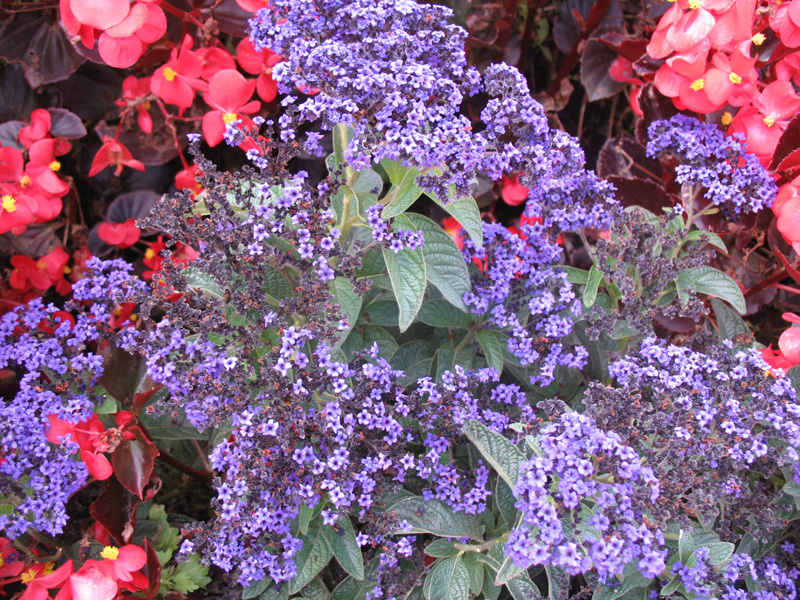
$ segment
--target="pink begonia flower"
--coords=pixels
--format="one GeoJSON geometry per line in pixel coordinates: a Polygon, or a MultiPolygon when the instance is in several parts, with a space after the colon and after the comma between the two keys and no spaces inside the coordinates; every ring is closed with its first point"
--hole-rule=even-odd
{"type": "Polygon", "coordinates": [[[196,91],[207,91],[208,84],[200,79],[203,72],[203,62],[199,55],[191,50],[193,43],[191,36],[187,35],[180,47],[172,50],[169,61],[155,71],[150,80],[151,91],[162,99],[166,103],[175,105],[182,109],[190,107],[194,102],[196,91]]]}
{"type": "Polygon", "coordinates": [[[100,35],[98,42],[98,50],[101,57],[108,65],[117,68],[127,68],[133,66],[141,57],[149,44],[158,40],[166,33],[167,23],[163,9],[153,3],[141,1],[133,5],[128,16],[121,22],[115,26],[107,29],[100,35]]]}
{"type": "Polygon", "coordinates": [[[722,105],[727,104],[738,107],[749,103],[758,93],[756,85],[758,74],[754,67],[757,58],[746,57],[737,48],[730,57],[720,52],[715,53],[712,59],[713,66],[704,75],[707,97],[713,103],[722,105]]]}
{"type": "Polygon", "coordinates": [[[790,82],[779,80],[773,82],[766,86],[759,96],[754,99],[751,105],[742,109],[737,113],[730,126],[729,133],[739,132],[745,136],[748,151],[757,155],[764,166],[768,165],[779,140],[789,121],[800,109],[800,97],[794,91],[790,82]]]}
{"type": "Polygon", "coordinates": [[[205,114],[202,121],[202,129],[206,142],[213,147],[222,141],[227,124],[239,119],[246,114],[252,114],[260,109],[261,104],[258,100],[249,101],[255,90],[256,84],[255,80],[247,80],[236,70],[223,70],[216,73],[209,83],[209,89],[204,96],[205,102],[214,109],[205,114]]]}
{"type": "Polygon", "coordinates": [[[65,598],[59,598],[56,600],[111,600],[116,597],[119,591],[119,587],[116,581],[99,570],[94,563],[97,561],[87,561],[79,570],[70,577],[68,586],[65,586],[64,590],[69,590],[65,598]]]}
{"type": "Polygon", "coordinates": [[[787,2],[771,7],[775,12],[770,16],[770,27],[777,33],[780,40],[787,48],[795,48],[800,47],[800,5],[796,2],[787,2]]]}
{"type": "Polygon", "coordinates": [[[121,22],[127,17],[131,9],[130,0],[67,0],[71,15],[80,23],[95,29],[104,30],[108,29],[121,22]]]}

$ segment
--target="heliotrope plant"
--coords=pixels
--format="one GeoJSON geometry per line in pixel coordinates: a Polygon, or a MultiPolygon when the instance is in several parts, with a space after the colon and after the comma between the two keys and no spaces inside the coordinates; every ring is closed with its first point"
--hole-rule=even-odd
{"type": "MultiPolygon", "coordinates": [[[[251,21],[251,44],[276,82],[245,80],[220,48],[197,49],[188,37],[153,74],[149,92],[184,111],[201,91],[212,110],[201,117],[206,143],[234,145],[247,166],[225,170],[201,154],[199,134],[191,134],[183,191],[159,199],[145,219],[123,219],[97,233],[120,248],[137,243],[141,230],[160,236],[143,260],[149,274],[139,279],[124,261],[85,260],[65,311],[36,299],[2,316],[0,366],[20,374],[19,385],[2,407],[0,464],[2,583],[21,586],[21,598],[111,598],[204,594],[208,597],[497,599],[564,598],[796,598],[796,520],[800,513],[800,407],[791,377],[749,346],[745,296],[730,276],[710,263],[725,241],[697,227],[716,212],[733,221],[772,205],[777,186],[741,140],[684,115],[650,125],[648,155],[672,164],[679,193],[661,214],[617,201],[615,186],[586,170],[578,141],[553,127],[519,71],[501,63],[477,72],[462,54],[466,32],[450,22],[451,10],[412,2],[319,0],[265,4],[251,21]],[[516,230],[483,221],[472,191],[477,177],[511,181],[527,191],[522,223],[516,230]],[[157,501],[191,489],[210,501],[169,518],[157,501]],[[411,210],[424,197],[464,226],[456,241],[433,218],[411,210]],[[258,116],[258,94],[284,93],[279,119],[258,116]],[[313,156],[324,158],[325,173],[296,167],[313,156]],[[692,322],[680,338],[663,325],[681,319],[692,322]],[[480,119],[465,117],[467,101],[480,119]],[[157,457],[172,470],[154,468],[157,457]]],[[[165,17],[159,4],[111,2],[95,15],[88,0],[61,3],[67,28],[108,62],[135,63],[165,17]]],[[[27,150],[31,185],[61,187],[52,160],[60,151],[42,116],[19,139],[41,137],[51,151],[27,150]]],[[[665,55],[685,49],[683,9],[708,20],[706,8],[677,3],[662,41],[665,55]]],[[[125,147],[109,136],[91,168],[137,166],[125,147]]],[[[128,81],[125,107],[145,130],[147,86],[128,81]]],[[[25,150],[4,153],[8,173],[21,176],[25,150]]],[[[14,199],[3,202],[7,214],[28,206],[14,199]]]]}

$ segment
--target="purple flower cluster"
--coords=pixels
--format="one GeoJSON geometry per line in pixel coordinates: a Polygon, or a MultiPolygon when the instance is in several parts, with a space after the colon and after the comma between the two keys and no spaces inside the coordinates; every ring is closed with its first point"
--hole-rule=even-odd
{"type": "Polygon", "coordinates": [[[91,418],[95,404],[101,404],[104,396],[94,388],[103,371],[103,359],[89,350],[88,345],[113,334],[109,327],[109,304],[126,296],[136,284],[130,273],[131,267],[123,261],[104,262],[92,258],[86,265],[94,274],[74,285],[74,299],[80,301],[97,301],[85,309],[75,303],[70,308],[78,312],[74,323],[58,314],[59,309],[51,304],[46,306],[38,298],[0,318],[0,368],[12,368],[20,373],[19,389],[14,398],[0,405],[0,491],[4,497],[18,499],[11,512],[0,515],[0,530],[13,539],[33,527],[53,535],[60,535],[67,520],[66,505],[68,498],[85,483],[88,475],[85,465],[76,457],[77,445],[67,440],[58,446],[47,441],[46,434],[50,426],[49,414],[72,424],[91,418]]]}
{"type": "Polygon", "coordinates": [[[508,335],[508,350],[519,359],[522,365],[538,365],[538,373],[530,377],[533,385],[547,385],[553,381],[556,367],[560,365],[580,369],[586,364],[588,353],[582,346],[567,350],[561,340],[571,332],[575,321],[580,320],[581,306],[565,273],[557,268],[563,250],[548,237],[541,224],[522,226],[525,239],[509,232],[502,224],[484,224],[484,246],[478,249],[471,240],[465,240],[462,253],[468,262],[476,258],[483,264],[480,273],[473,277],[472,291],[464,295],[464,302],[472,313],[483,316],[487,322],[508,335]]]}
{"type": "Polygon", "coordinates": [[[710,600],[717,598],[724,600],[795,600],[797,596],[796,582],[800,574],[796,566],[785,571],[774,558],[766,557],[757,562],[748,554],[734,554],[725,568],[719,570],[710,564],[708,551],[703,547],[693,550],[694,559],[686,561],[694,565],[685,564],[679,560],[673,563],[670,568],[672,575],[676,578],[687,593],[699,600],[710,600]],[[745,585],[746,577],[758,586],[759,590],[747,593],[745,585]]]}
{"type": "Polygon", "coordinates": [[[526,205],[525,215],[529,217],[540,217],[545,228],[555,237],[561,232],[572,231],[579,231],[586,228],[593,229],[609,229],[621,212],[621,208],[614,195],[616,190],[612,184],[605,180],[598,178],[594,172],[581,171],[572,176],[555,181],[544,187],[537,187],[526,205]]]}
{"type": "Polygon", "coordinates": [[[404,249],[413,250],[421,247],[424,243],[424,235],[420,232],[411,232],[393,228],[385,221],[381,217],[381,213],[383,209],[383,205],[377,204],[366,209],[367,221],[372,230],[372,236],[374,240],[391,249],[395,254],[404,249]]]}
{"type": "MultiPolygon", "coordinates": [[[[312,509],[323,503],[323,525],[332,525],[352,512],[368,523],[378,523],[381,494],[399,487],[410,475],[425,482],[423,498],[445,502],[454,512],[481,513],[485,508],[489,470],[480,463],[471,475],[449,461],[449,454],[463,424],[472,419],[497,420],[488,405],[504,402],[500,397],[515,397],[513,386],[498,386],[492,395],[476,396],[472,390],[497,382],[494,370],[446,372],[440,385],[427,378],[419,379],[415,390],[407,392],[396,384],[403,372],[393,370],[373,346],[370,362],[354,365],[333,361],[327,348],[320,343],[309,358],[295,347],[282,346],[281,353],[291,354],[293,376],[286,372],[279,402],[274,393],[263,390],[253,399],[250,407],[233,415],[233,437],[220,443],[209,456],[213,468],[224,476],[215,481],[217,517],[203,543],[191,542],[185,550],[202,549],[206,557],[224,570],[240,569],[239,581],[245,585],[268,574],[275,582],[287,581],[296,575],[293,558],[303,545],[291,532],[291,526],[303,506],[312,509]]],[[[362,546],[374,542],[402,553],[407,542],[390,541],[385,529],[369,524],[359,537],[362,546]]],[[[289,336],[298,340],[310,334],[296,331],[289,336]]]]}
{"type": "Polygon", "coordinates": [[[727,137],[713,124],[703,123],[691,117],[679,114],[669,120],[654,121],[648,129],[647,157],[657,157],[665,153],[675,157],[679,163],[675,170],[677,183],[702,188],[703,195],[715,205],[720,207],[726,215],[733,218],[740,213],[757,212],[772,205],[777,192],[777,186],[755,155],[746,153],[746,144],[741,137],[727,137]]]}
{"type": "MultiPolygon", "coordinates": [[[[296,85],[302,89],[318,89],[322,92],[310,97],[280,119],[283,139],[293,139],[296,125],[302,122],[321,120],[326,130],[339,123],[354,127],[354,137],[347,150],[346,157],[353,167],[360,169],[384,158],[407,162],[423,170],[448,165],[447,183],[458,186],[462,196],[469,192],[469,179],[481,154],[481,147],[475,145],[469,120],[457,113],[465,97],[479,91],[480,76],[476,70],[467,66],[464,48],[466,33],[462,28],[446,23],[453,13],[446,7],[421,5],[411,1],[367,0],[356,2],[341,0],[278,0],[259,12],[251,22],[250,36],[256,48],[267,47],[287,58],[272,69],[282,93],[290,93],[296,85]]],[[[297,98],[289,96],[284,99],[284,105],[292,105],[297,98]]],[[[445,185],[440,190],[442,197],[447,198],[445,185]]]]}
{"type": "Polygon", "coordinates": [[[787,377],[772,378],[768,375],[769,367],[755,350],[735,352],[724,346],[703,345],[705,352],[668,344],[654,338],[646,338],[638,351],[612,363],[608,371],[621,387],[617,389],[591,385],[584,402],[600,426],[613,429],[629,444],[638,444],[661,480],[664,500],[658,519],[688,522],[684,509],[707,520],[717,513],[719,502],[724,500],[725,512],[718,531],[735,535],[734,530],[749,518],[767,530],[776,525],[769,499],[770,492],[753,479],[753,472],[768,478],[781,468],[793,469],[795,481],[800,481],[800,405],[791,382],[787,377]]]}
{"type": "Polygon", "coordinates": [[[573,411],[560,416],[541,429],[534,458],[521,465],[519,479],[513,491],[517,501],[515,505],[522,513],[522,525],[512,532],[504,548],[518,567],[549,564],[561,567],[573,575],[594,571],[603,582],[622,572],[627,564],[634,562],[645,577],[658,576],[666,566],[663,533],[647,524],[645,516],[660,496],[660,485],[651,468],[644,466],[636,451],[623,443],[618,434],[601,430],[588,416],[573,411]]]}

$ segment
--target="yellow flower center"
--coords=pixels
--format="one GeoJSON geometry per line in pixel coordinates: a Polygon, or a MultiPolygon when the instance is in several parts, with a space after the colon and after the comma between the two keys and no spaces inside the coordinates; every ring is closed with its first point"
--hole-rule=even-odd
{"type": "Polygon", "coordinates": [[[60,170],[61,166],[60,162],[56,160],[54,160],[54,161],[50,163],[49,167],[52,171],[56,172],[60,170]]]}
{"type": "Polygon", "coordinates": [[[151,259],[155,257],[155,253],[153,249],[152,248],[148,248],[145,252],[145,259],[151,259]]]}
{"type": "Polygon", "coordinates": [[[764,116],[763,122],[769,127],[773,126],[775,122],[775,116],[771,114],[765,117],[764,116]]]}
{"type": "Polygon", "coordinates": [[[236,120],[237,120],[237,113],[223,113],[222,118],[223,118],[223,122],[227,125],[236,120]]]}
{"type": "Polygon", "coordinates": [[[762,33],[758,33],[752,36],[751,40],[755,45],[759,46],[763,44],[766,39],[766,36],[762,33]]]}
{"type": "Polygon", "coordinates": [[[729,81],[734,84],[737,85],[742,83],[742,78],[737,74],[733,72],[732,71],[729,75],[729,81]]]}
{"type": "Polygon", "coordinates": [[[68,275],[72,273],[72,269],[69,266],[65,265],[63,269],[64,274],[68,275]]]}
{"type": "Polygon", "coordinates": [[[5,562],[2,556],[0,554],[0,566],[2,566],[6,563],[5,562]]]}
{"type": "Polygon", "coordinates": [[[690,84],[690,88],[694,91],[699,91],[703,89],[704,87],[704,79],[701,78],[694,81],[690,84]]]}
{"type": "Polygon", "coordinates": [[[19,183],[22,188],[24,188],[28,186],[32,181],[31,177],[26,174],[20,179],[19,183]]]}
{"type": "Polygon", "coordinates": [[[36,573],[35,569],[31,568],[21,574],[21,583],[28,584],[36,578],[36,573]]]}
{"type": "Polygon", "coordinates": [[[131,322],[135,322],[137,320],[138,316],[136,313],[131,313],[128,317],[131,322]]]}
{"type": "Polygon", "coordinates": [[[163,74],[164,77],[167,81],[172,82],[175,78],[177,76],[177,72],[173,70],[173,69],[169,67],[165,67],[163,74]]]}
{"type": "Polygon", "coordinates": [[[733,118],[731,113],[727,111],[721,115],[721,123],[724,127],[728,125],[732,122],[733,118]]]}
{"type": "Polygon", "coordinates": [[[17,210],[16,201],[14,197],[10,195],[4,195],[2,198],[2,209],[8,212],[13,212],[17,210]]]}
{"type": "Polygon", "coordinates": [[[42,261],[38,261],[40,262],[37,262],[37,268],[41,270],[45,270],[47,267],[48,266],[46,262],[42,261]]]}
{"type": "Polygon", "coordinates": [[[689,0],[688,5],[689,10],[694,10],[701,7],[703,5],[702,4],[701,0],[689,0]]]}
{"type": "Polygon", "coordinates": [[[117,560],[119,555],[119,548],[112,546],[105,546],[100,554],[103,558],[111,560],[117,560]]]}

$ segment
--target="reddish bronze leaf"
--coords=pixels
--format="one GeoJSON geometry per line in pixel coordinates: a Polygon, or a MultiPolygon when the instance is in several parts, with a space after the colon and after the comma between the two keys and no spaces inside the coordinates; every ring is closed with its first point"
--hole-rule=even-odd
{"type": "Polygon", "coordinates": [[[769,171],[774,172],[778,171],[785,159],[800,149],[800,115],[796,115],[789,123],[780,138],[772,157],[769,167],[769,171]]]}
{"type": "Polygon", "coordinates": [[[147,555],[147,561],[142,571],[148,579],[148,587],[144,590],[145,596],[148,600],[155,596],[159,588],[162,566],[158,558],[156,551],[146,537],[143,542],[143,547],[147,555]]]}
{"type": "Polygon", "coordinates": [[[160,454],[155,446],[144,434],[138,426],[129,427],[126,431],[135,435],[135,439],[123,441],[112,454],[112,465],[117,478],[126,489],[135,494],[141,499],[143,498],[143,491],[149,480],[153,470],[155,458],[160,454]]]}
{"type": "Polygon", "coordinates": [[[136,510],[140,500],[133,494],[123,487],[117,479],[112,476],[108,481],[105,491],[90,505],[90,513],[93,518],[107,529],[120,545],[127,543],[133,534],[136,523],[136,510]]]}

